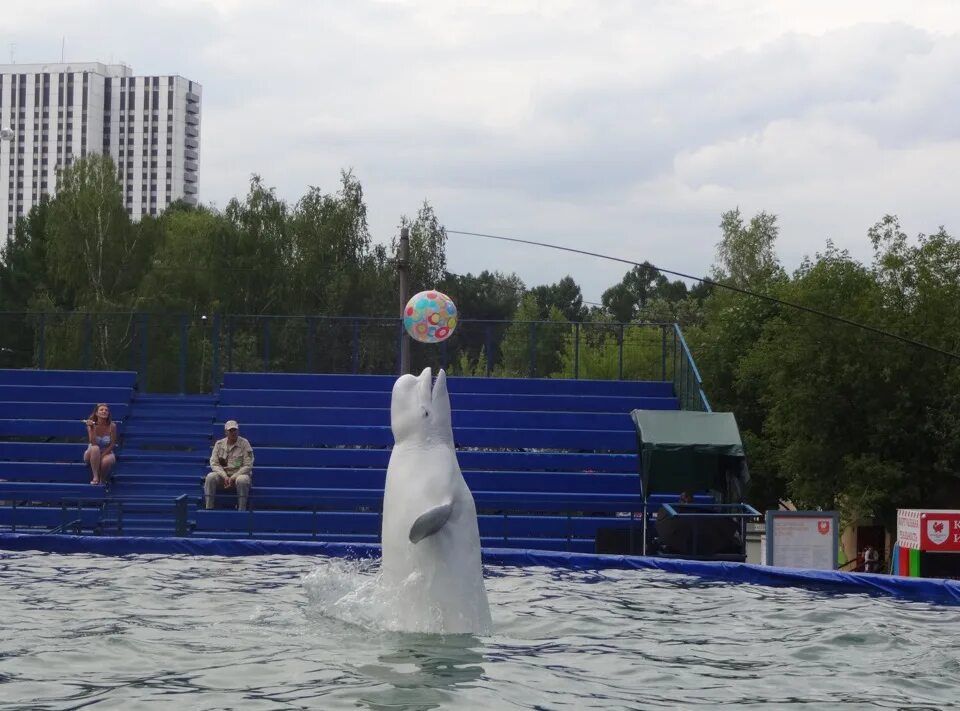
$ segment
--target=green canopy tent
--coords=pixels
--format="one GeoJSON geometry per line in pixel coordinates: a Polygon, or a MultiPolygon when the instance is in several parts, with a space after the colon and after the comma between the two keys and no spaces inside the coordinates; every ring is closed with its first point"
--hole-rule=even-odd
{"type": "Polygon", "coordinates": [[[743,446],[733,413],[685,411],[633,410],[631,415],[637,431],[642,492],[645,501],[654,494],[713,491],[723,504],[740,500],[749,477],[743,446]]]}
{"type": "Polygon", "coordinates": [[[732,413],[680,411],[633,410],[631,416],[637,430],[643,511],[643,553],[647,552],[648,503],[652,495],[677,494],[684,491],[693,495],[710,493],[715,503],[692,506],[684,504],[664,505],[657,513],[657,530],[662,542],[675,544],[674,548],[689,554],[688,548],[708,559],[723,558],[708,544],[716,544],[721,550],[736,528],[740,531],[739,544],[741,549],[734,559],[745,560],[745,519],[758,514],[751,506],[741,503],[749,477],[744,450],[735,418],[732,413]]]}

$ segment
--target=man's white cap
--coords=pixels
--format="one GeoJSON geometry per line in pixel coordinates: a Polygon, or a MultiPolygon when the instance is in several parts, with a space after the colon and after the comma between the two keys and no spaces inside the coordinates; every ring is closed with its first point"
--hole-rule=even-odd
{"type": "Polygon", "coordinates": [[[239,429],[238,424],[236,420],[228,420],[224,425],[224,432],[232,429],[239,429]]]}

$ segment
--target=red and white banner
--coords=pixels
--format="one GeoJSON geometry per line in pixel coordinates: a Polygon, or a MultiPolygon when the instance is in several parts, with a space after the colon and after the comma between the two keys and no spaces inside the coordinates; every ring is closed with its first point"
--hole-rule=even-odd
{"type": "Polygon", "coordinates": [[[898,510],[898,524],[897,537],[900,547],[932,552],[960,552],[960,510],[898,510]]]}

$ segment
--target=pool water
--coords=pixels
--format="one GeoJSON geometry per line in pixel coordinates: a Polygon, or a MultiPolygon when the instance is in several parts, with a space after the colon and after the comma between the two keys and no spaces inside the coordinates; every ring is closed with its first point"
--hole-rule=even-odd
{"type": "Polygon", "coordinates": [[[141,555],[121,557],[0,552],[0,709],[432,709],[616,709],[712,707],[726,704],[773,708],[806,703],[813,708],[948,708],[960,697],[960,609],[857,595],[834,595],[798,589],[724,584],[654,571],[575,572],[562,569],[487,567],[485,571],[495,630],[491,636],[413,634],[393,630],[392,596],[379,589],[376,562],[293,556],[231,558],[141,555]]]}

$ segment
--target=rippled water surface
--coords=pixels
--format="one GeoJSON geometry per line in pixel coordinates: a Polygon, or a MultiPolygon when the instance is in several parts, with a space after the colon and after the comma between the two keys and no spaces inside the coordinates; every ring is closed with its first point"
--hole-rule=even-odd
{"type": "Polygon", "coordinates": [[[548,569],[486,568],[495,633],[489,637],[420,635],[390,631],[390,600],[377,595],[375,563],[294,556],[215,558],[156,556],[111,557],[0,552],[0,709],[233,709],[370,708],[376,709],[483,708],[587,709],[712,707],[726,704],[773,708],[802,703],[818,708],[949,708],[960,699],[960,613],[959,609],[856,595],[838,596],[794,589],[722,585],[660,572],[608,571],[598,574],[548,569]]]}

